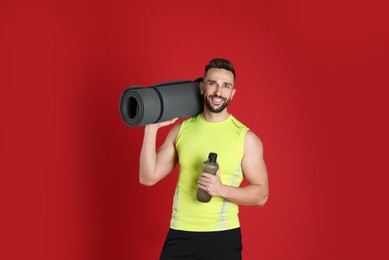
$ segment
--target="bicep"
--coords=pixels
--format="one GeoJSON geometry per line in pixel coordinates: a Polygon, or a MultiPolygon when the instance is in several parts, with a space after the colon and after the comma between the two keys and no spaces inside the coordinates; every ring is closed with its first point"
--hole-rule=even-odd
{"type": "Polygon", "coordinates": [[[177,164],[178,160],[177,152],[175,146],[175,140],[177,136],[178,132],[180,128],[180,124],[178,124],[173,127],[166,138],[165,142],[162,145],[158,150],[157,153],[157,159],[156,166],[157,170],[162,178],[169,174],[174,168],[177,164]]]}
{"type": "Polygon", "coordinates": [[[267,170],[265,162],[263,156],[263,145],[261,141],[252,131],[247,132],[245,139],[244,152],[242,163],[242,169],[246,179],[247,179],[250,184],[257,184],[261,185],[268,186],[268,181],[267,170]]]}

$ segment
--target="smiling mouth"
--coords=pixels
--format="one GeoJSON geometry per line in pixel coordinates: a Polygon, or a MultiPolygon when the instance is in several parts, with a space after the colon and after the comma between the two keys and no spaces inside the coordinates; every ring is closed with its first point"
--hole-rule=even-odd
{"type": "Polygon", "coordinates": [[[219,105],[223,103],[225,99],[220,97],[214,96],[215,97],[210,97],[210,98],[213,104],[214,103],[215,105],[219,105]]]}

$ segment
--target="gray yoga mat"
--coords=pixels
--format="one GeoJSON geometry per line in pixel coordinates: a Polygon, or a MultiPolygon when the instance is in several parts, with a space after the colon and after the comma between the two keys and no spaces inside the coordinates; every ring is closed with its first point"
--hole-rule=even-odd
{"type": "Polygon", "coordinates": [[[202,80],[202,77],[194,81],[174,81],[158,84],[150,87],[134,86],[127,88],[122,94],[120,101],[120,113],[123,120],[128,126],[133,127],[141,126],[154,123],[167,121],[177,117],[180,118],[186,118],[194,116],[202,112],[203,108],[203,101],[202,96],[200,93],[199,84],[202,80]]]}

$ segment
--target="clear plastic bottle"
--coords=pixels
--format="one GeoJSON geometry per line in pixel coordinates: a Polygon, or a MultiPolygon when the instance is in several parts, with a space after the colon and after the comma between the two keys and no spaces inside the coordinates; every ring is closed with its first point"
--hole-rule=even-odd
{"type": "MultiPolygon", "coordinates": [[[[203,172],[209,173],[215,175],[218,169],[219,169],[219,165],[216,163],[217,157],[217,155],[218,154],[210,152],[212,153],[209,153],[208,160],[203,162],[202,169],[203,167],[203,172]]],[[[197,199],[201,202],[205,202],[206,203],[210,201],[212,197],[211,195],[210,195],[205,191],[199,188],[198,187],[196,194],[197,199]]]]}

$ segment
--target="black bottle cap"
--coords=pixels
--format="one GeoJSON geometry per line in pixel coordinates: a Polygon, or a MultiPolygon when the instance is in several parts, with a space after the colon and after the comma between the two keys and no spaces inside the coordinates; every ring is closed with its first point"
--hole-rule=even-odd
{"type": "Polygon", "coordinates": [[[217,158],[217,154],[212,152],[210,154],[209,152],[208,161],[212,163],[216,163],[217,158]]]}

